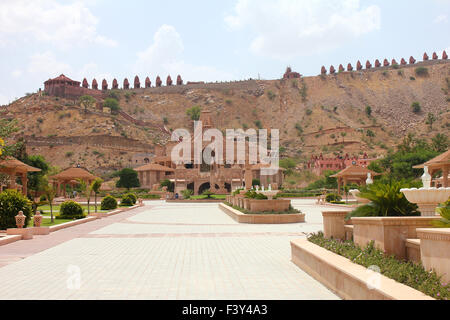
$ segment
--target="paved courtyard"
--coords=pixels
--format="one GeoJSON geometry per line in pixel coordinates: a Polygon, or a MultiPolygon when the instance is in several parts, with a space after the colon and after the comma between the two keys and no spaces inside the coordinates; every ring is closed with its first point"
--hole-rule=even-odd
{"type": "Polygon", "coordinates": [[[305,212],[307,223],[280,225],[260,225],[238,224],[219,209],[216,203],[166,203],[162,201],[146,202],[146,206],[115,216],[55,232],[48,236],[40,236],[28,241],[21,241],[0,247],[0,299],[313,299],[337,299],[339,298],[296,266],[290,260],[290,240],[305,237],[305,233],[322,230],[321,207],[314,205],[314,200],[293,200],[293,206],[305,212]]]}

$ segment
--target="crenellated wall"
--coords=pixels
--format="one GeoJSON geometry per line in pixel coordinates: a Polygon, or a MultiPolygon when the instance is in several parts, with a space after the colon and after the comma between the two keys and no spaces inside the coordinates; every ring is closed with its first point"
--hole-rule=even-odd
{"type": "MultiPolygon", "coordinates": [[[[374,63],[374,68],[369,60],[367,60],[365,66],[365,70],[385,68],[390,66],[389,60],[385,59],[382,65],[380,60],[376,59],[374,63]]],[[[428,54],[425,52],[423,56],[423,62],[432,63],[439,60],[438,56],[435,51],[432,56],[432,60],[430,60],[428,54]]],[[[356,70],[360,71],[363,70],[363,66],[360,61],[357,61],[356,66],[356,70]]],[[[409,65],[413,65],[416,64],[416,60],[412,55],[409,59],[409,65]]],[[[323,65],[321,68],[321,75],[326,75],[328,71],[323,65]]],[[[442,54],[442,60],[447,60],[448,56],[445,49],[442,54]]],[[[400,66],[408,65],[408,62],[403,58],[401,58],[400,66]]],[[[333,65],[331,65],[329,71],[330,74],[335,74],[336,71],[333,65]]],[[[350,62],[347,67],[347,71],[353,71],[353,67],[350,62]]],[[[339,72],[344,72],[344,67],[343,69],[342,63],[339,67],[339,72]]],[[[395,59],[392,59],[392,65],[398,65],[395,59]]]]}

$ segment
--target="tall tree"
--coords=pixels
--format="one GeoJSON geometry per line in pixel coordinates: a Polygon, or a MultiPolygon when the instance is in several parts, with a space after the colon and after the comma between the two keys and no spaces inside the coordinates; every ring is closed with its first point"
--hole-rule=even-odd
{"type": "Polygon", "coordinates": [[[116,184],[116,187],[130,189],[130,188],[139,187],[140,185],[137,172],[134,170],[130,168],[125,168],[120,171],[116,173],[119,177],[119,179],[116,184]]]}
{"type": "Polygon", "coordinates": [[[99,178],[96,178],[91,184],[90,188],[94,194],[95,208],[95,212],[97,212],[97,196],[100,190],[100,188],[103,182],[103,180],[99,178]]]}
{"type": "Polygon", "coordinates": [[[196,121],[200,119],[201,109],[201,107],[199,106],[194,106],[186,110],[186,113],[191,119],[192,120],[196,121]]]}
{"type": "Polygon", "coordinates": [[[11,135],[19,130],[17,126],[17,120],[0,119],[0,159],[4,159],[8,156],[14,155],[13,154],[18,147],[18,143],[10,143],[9,144],[8,139],[11,135]]]}
{"type": "Polygon", "coordinates": [[[87,110],[91,108],[95,105],[96,101],[92,96],[88,95],[84,95],[79,98],[79,102],[82,107],[83,105],[86,113],[87,111],[87,110]]]}
{"type": "Polygon", "coordinates": [[[32,172],[28,173],[28,189],[30,190],[34,190],[35,192],[35,198],[37,195],[38,190],[39,192],[39,187],[42,182],[41,181],[43,176],[45,176],[48,172],[50,168],[50,166],[43,156],[39,155],[31,155],[26,158],[24,162],[29,165],[42,170],[39,172],[32,172]]]}
{"type": "Polygon", "coordinates": [[[442,153],[448,150],[449,145],[449,141],[447,136],[444,134],[439,133],[434,137],[432,139],[432,145],[433,149],[437,152],[442,153]]]}

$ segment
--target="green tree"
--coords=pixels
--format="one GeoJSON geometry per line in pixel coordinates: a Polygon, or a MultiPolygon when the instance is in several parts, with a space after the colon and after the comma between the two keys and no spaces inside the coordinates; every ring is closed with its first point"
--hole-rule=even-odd
{"type": "Polygon", "coordinates": [[[101,186],[103,182],[103,180],[99,178],[96,178],[91,184],[90,188],[94,194],[95,210],[96,213],[97,211],[97,195],[99,194],[101,186]]]}
{"type": "Polygon", "coordinates": [[[422,112],[421,111],[421,106],[419,102],[413,102],[411,105],[412,111],[417,114],[418,113],[422,112]]]}
{"type": "Polygon", "coordinates": [[[160,183],[161,188],[163,187],[167,187],[167,191],[172,192],[174,192],[174,183],[167,179],[163,180],[160,183]]]}
{"type": "Polygon", "coordinates": [[[444,134],[439,133],[437,134],[432,139],[432,146],[434,150],[435,151],[441,153],[442,153],[448,150],[449,144],[448,137],[444,134]]]}
{"type": "Polygon", "coordinates": [[[117,99],[113,98],[106,98],[103,104],[104,107],[110,108],[112,112],[116,112],[120,109],[119,104],[117,99]]]}
{"type": "Polygon", "coordinates": [[[285,174],[286,175],[291,175],[293,171],[293,170],[296,166],[296,162],[294,159],[290,158],[284,158],[279,161],[279,166],[282,168],[286,169],[285,174]]]}
{"type": "Polygon", "coordinates": [[[365,113],[366,113],[368,117],[371,117],[372,110],[371,106],[367,105],[365,109],[365,113]]]}
{"type": "Polygon", "coordinates": [[[200,118],[201,111],[201,107],[199,106],[194,106],[186,110],[186,114],[190,117],[191,120],[198,121],[200,118]]]}
{"type": "Polygon", "coordinates": [[[80,106],[84,106],[85,113],[87,110],[91,108],[95,105],[96,101],[92,96],[88,95],[84,95],[79,98],[79,102],[80,106]]]}
{"type": "Polygon", "coordinates": [[[26,158],[24,162],[29,165],[33,167],[41,169],[41,172],[32,172],[28,173],[28,190],[35,190],[35,197],[36,197],[42,182],[42,178],[46,175],[50,168],[50,164],[46,161],[44,157],[40,155],[31,155],[26,158]]]}
{"type": "Polygon", "coordinates": [[[16,132],[20,130],[18,129],[17,124],[17,120],[0,119],[0,159],[3,159],[14,154],[15,150],[19,147],[18,143],[12,144],[8,143],[7,139],[9,138],[11,134],[16,132]]]}
{"type": "Polygon", "coordinates": [[[431,131],[432,129],[433,123],[437,120],[436,116],[432,113],[428,113],[427,117],[426,124],[428,124],[430,128],[431,131]]]}
{"type": "Polygon", "coordinates": [[[91,186],[86,183],[87,182],[81,179],[77,179],[78,183],[79,183],[81,192],[83,193],[87,200],[88,216],[90,213],[90,200],[92,193],[92,189],[90,188],[91,186]]]}
{"type": "Polygon", "coordinates": [[[138,177],[138,173],[134,170],[130,168],[125,168],[120,171],[116,174],[120,177],[116,184],[116,187],[121,188],[125,188],[129,190],[130,188],[139,187],[140,183],[138,177]]]}
{"type": "Polygon", "coordinates": [[[53,185],[49,184],[47,180],[46,179],[41,181],[42,190],[45,196],[50,207],[51,219],[51,223],[55,222],[54,221],[53,210],[53,203],[54,199],[56,196],[56,191],[53,185]]]}

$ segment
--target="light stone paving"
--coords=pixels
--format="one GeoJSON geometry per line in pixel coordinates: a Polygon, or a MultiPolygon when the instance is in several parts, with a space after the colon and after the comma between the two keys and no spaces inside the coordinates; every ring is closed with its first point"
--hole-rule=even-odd
{"type": "Polygon", "coordinates": [[[290,240],[304,237],[304,233],[322,229],[320,212],[329,208],[314,206],[313,200],[294,200],[292,205],[306,213],[307,223],[282,225],[256,225],[238,224],[219,209],[216,203],[196,204],[153,202],[154,207],[90,233],[80,238],[76,238],[0,268],[0,299],[263,299],[339,299],[335,295],[292,263],[290,259],[290,240]]]}

